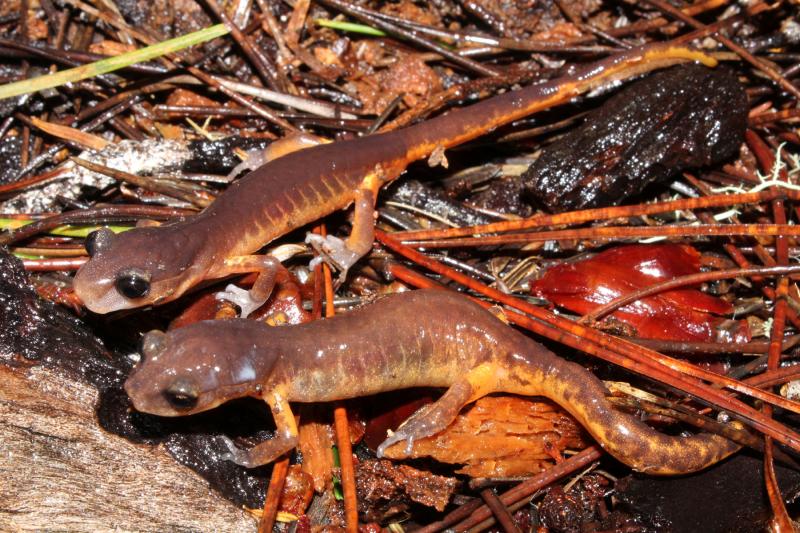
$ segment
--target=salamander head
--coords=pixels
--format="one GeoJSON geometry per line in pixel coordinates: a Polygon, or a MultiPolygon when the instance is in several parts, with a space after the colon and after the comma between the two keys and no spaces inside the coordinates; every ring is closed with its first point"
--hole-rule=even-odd
{"type": "Polygon", "coordinates": [[[201,238],[190,239],[180,230],[175,230],[172,226],[136,228],[117,235],[105,228],[94,232],[87,237],[85,245],[91,259],[79,269],[74,279],[75,292],[87,308],[96,313],[108,313],[114,311],[168,302],[180,296],[192,284],[198,269],[197,258],[198,242],[201,238]]]}
{"type": "Polygon", "coordinates": [[[253,321],[241,320],[212,320],[197,323],[165,333],[158,331],[151,331],[144,336],[141,343],[141,359],[128,378],[124,386],[136,409],[142,412],[164,416],[181,416],[209,410],[229,400],[250,395],[258,395],[260,388],[258,384],[269,371],[274,361],[267,353],[258,352],[254,343],[248,341],[248,331],[253,321]]]}

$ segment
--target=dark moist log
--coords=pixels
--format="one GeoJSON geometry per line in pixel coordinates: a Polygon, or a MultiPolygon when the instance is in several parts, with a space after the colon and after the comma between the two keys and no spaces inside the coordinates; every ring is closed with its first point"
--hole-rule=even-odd
{"type": "MultiPolygon", "coordinates": [[[[0,481],[0,531],[103,531],[112,530],[146,532],[179,531],[185,532],[206,531],[255,532],[257,523],[240,506],[257,507],[266,480],[220,458],[215,451],[216,435],[200,427],[165,426],[163,422],[131,412],[121,385],[132,363],[128,358],[109,352],[85,325],[70,313],[37,295],[19,260],[0,247],[0,481]],[[212,485],[234,503],[210,489],[212,485]],[[205,480],[189,469],[194,468],[205,480]]],[[[226,430],[211,420],[205,424],[219,431],[226,430]]],[[[135,324],[125,327],[135,331],[135,324]]]]}
{"type": "Polygon", "coordinates": [[[639,193],[650,183],[667,179],[685,169],[715,164],[734,156],[741,144],[746,126],[748,107],[745,91],[733,73],[721,68],[711,69],[698,65],[683,65],[652,75],[632,85],[610,99],[589,117],[586,122],[543,151],[540,157],[522,176],[526,194],[543,207],[554,212],[615,205],[629,196],[639,193]]]}

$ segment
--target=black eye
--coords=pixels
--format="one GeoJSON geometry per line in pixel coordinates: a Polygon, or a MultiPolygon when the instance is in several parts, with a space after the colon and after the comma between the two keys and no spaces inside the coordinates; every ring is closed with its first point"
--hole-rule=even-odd
{"type": "Polygon", "coordinates": [[[102,251],[106,247],[107,247],[114,235],[108,228],[103,228],[92,232],[85,238],[84,246],[89,256],[94,257],[97,253],[102,251]]]}
{"type": "Polygon", "coordinates": [[[119,293],[130,299],[142,298],[148,294],[150,290],[150,285],[149,274],[137,269],[131,269],[118,273],[115,285],[119,293]]]}
{"type": "Polygon", "coordinates": [[[172,407],[178,410],[187,410],[192,408],[197,404],[198,398],[198,394],[193,384],[189,381],[185,379],[178,379],[169,386],[163,393],[166,399],[172,407]]]}

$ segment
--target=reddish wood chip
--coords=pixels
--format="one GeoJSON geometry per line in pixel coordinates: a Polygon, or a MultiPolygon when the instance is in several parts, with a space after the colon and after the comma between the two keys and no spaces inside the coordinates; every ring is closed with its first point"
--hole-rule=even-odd
{"type": "Polygon", "coordinates": [[[302,471],[301,465],[296,464],[289,467],[279,505],[279,510],[290,513],[296,516],[302,516],[310,503],[313,495],[313,482],[310,475],[302,471]]]}
{"type": "Polygon", "coordinates": [[[458,483],[458,479],[436,475],[405,465],[395,465],[389,460],[366,460],[358,463],[356,468],[357,492],[360,511],[369,520],[378,520],[382,516],[387,516],[403,510],[412,501],[443,511],[458,483]]]}

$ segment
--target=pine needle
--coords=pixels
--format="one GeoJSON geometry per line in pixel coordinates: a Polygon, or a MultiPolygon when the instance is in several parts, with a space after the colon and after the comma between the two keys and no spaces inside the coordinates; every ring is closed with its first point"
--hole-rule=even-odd
{"type": "Polygon", "coordinates": [[[216,38],[227,34],[229,30],[221,23],[198,31],[117,56],[104,59],[78,67],[31,79],[15,82],[0,86],[0,100],[59,86],[115,71],[137,63],[148,61],[216,38]]]}

